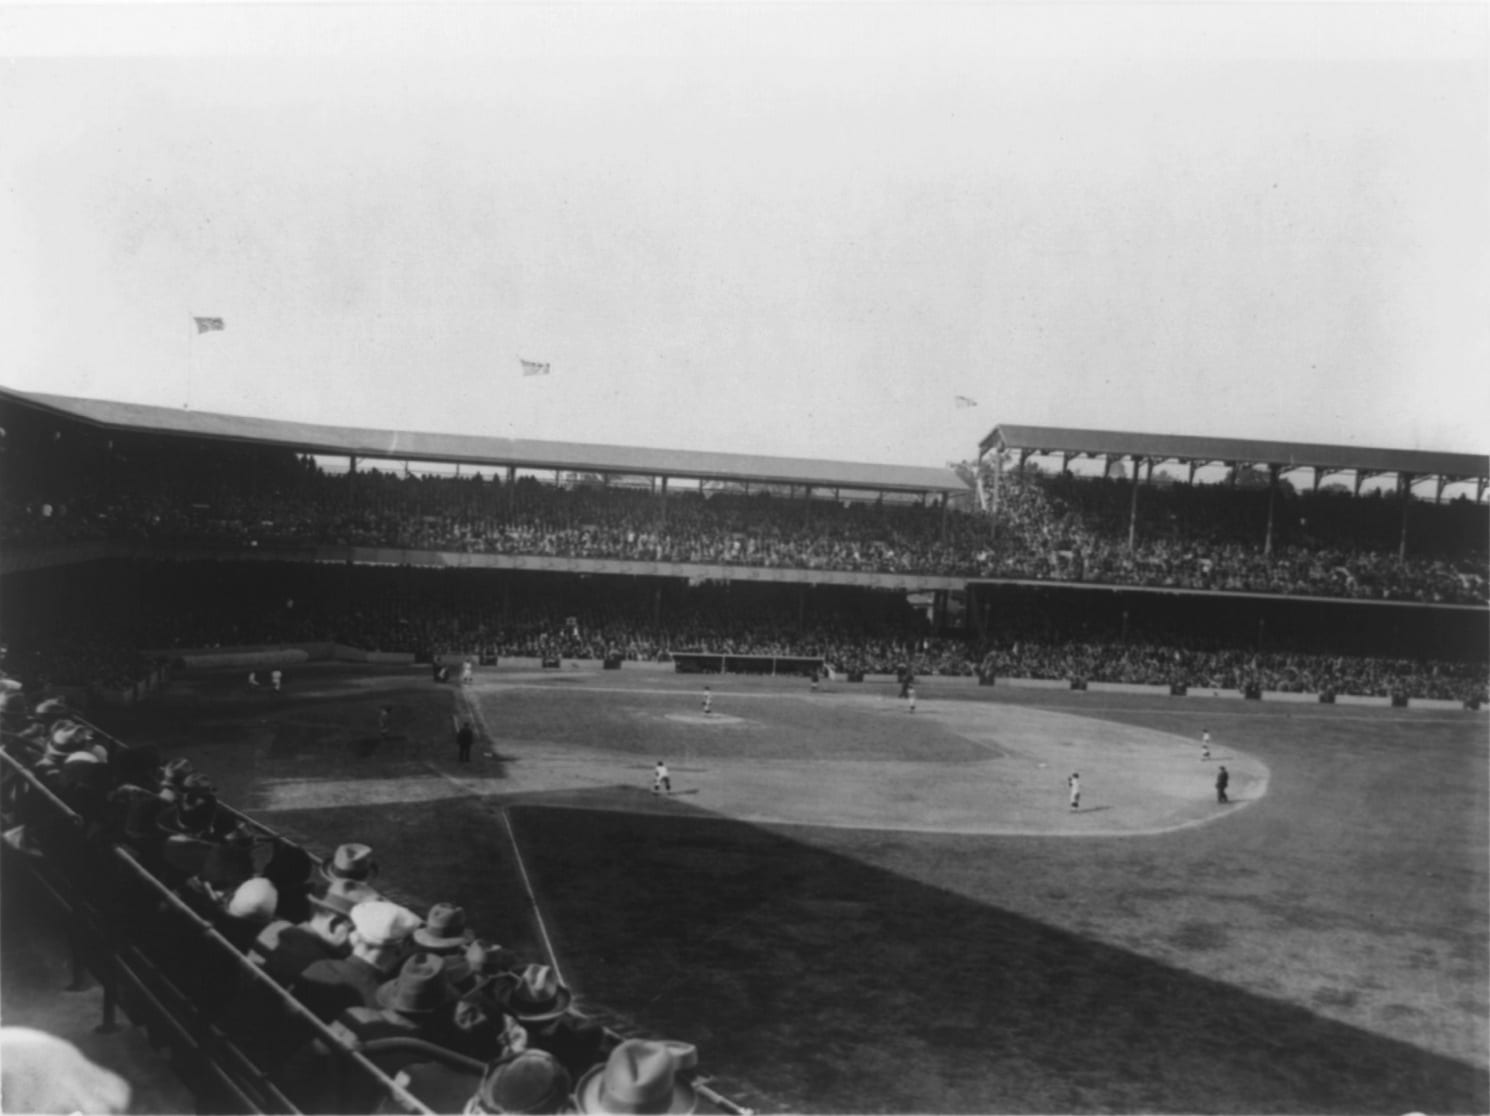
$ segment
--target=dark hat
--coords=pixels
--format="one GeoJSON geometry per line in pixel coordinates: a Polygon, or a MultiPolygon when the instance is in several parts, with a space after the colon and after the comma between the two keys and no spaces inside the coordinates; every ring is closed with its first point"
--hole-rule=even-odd
{"type": "Polygon", "coordinates": [[[158,821],[160,827],[170,833],[193,834],[205,834],[210,830],[217,813],[217,801],[215,795],[208,793],[194,792],[185,795],[161,812],[158,821]]]}
{"type": "Polygon", "coordinates": [[[123,835],[131,841],[143,841],[158,836],[157,818],[164,808],[164,803],[155,795],[141,793],[129,795],[123,825],[123,835]]]}
{"type": "Polygon", "coordinates": [[[413,941],[422,949],[437,951],[453,951],[463,947],[473,936],[466,926],[465,911],[459,906],[447,903],[438,903],[431,907],[424,926],[414,932],[413,941]]]}
{"type": "Polygon", "coordinates": [[[307,897],[312,905],[320,910],[349,917],[352,910],[357,904],[382,899],[381,894],[368,885],[360,881],[343,879],[336,879],[331,882],[322,896],[312,894],[307,897]]]}
{"type": "Polygon", "coordinates": [[[530,1114],[559,1113],[569,1096],[571,1081],[569,1074],[552,1054],[538,1049],[529,1049],[492,1063],[486,1070],[476,1100],[482,1113],[530,1114]]]}
{"type": "Polygon", "coordinates": [[[313,874],[316,865],[309,854],[299,846],[283,840],[274,840],[269,847],[268,858],[262,870],[264,876],[282,888],[287,887],[294,890],[302,890],[313,874]]]}
{"type": "Polygon", "coordinates": [[[457,995],[446,978],[441,958],[427,953],[417,953],[406,960],[397,978],[377,986],[376,997],[379,1005],[386,1010],[402,1015],[425,1015],[433,1013],[455,1001],[457,995]]]}
{"type": "Polygon", "coordinates": [[[696,1063],[696,1048],[686,1043],[631,1039],[622,1042],[613,1050],[604,1064],[593,1067],[581,1078],[574,1092],[574,1101],[580,1113],[633,1114],[692,1113],[697,1105],[698,1095],[690,1085],[677,1079],[678,1070],[692,1068],[696,1063]]]}
{"type": "Polygon", "coordinates": [[[488,940],[476,938],[468,941],[463,951],[445,957],[446,971],[457,988],[463,991],[470,991],[500,975],[509,974],[520,962],[519,956],[514,952],[488,940]]]}
{"type": "Polygon", "coordinates": [[[530,964],[507,986],[504,1002],[504,1009],[520,1021],[526,1023],[542,1022],[560,1017],[568,1010],[572,997],[570,990],[558,982],[557,973],[548,965],[530,964]]]}
{"type": "Polygon", "coordinates": [[[342,879],[367,880],[378,874],[378,866],[372,858],[372,850],[370,846],[358,843],[348,843],[340,846],[336,849],[332,859],[322,866],[322,874],[329,880],[342,879]]]}
{"type": "Polygon", "coordinates": [[[251,853],[248,848],[240,845],[217,844],[212,847],[197,875],[206,883],[220,891],[235,889],[254,875],[251,853]]]}

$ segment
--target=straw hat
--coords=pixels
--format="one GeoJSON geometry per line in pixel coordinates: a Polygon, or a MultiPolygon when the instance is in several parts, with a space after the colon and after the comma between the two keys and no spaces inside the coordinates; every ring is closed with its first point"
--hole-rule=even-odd
{"type": "Polygon", "coordinates": [[[475,1110],[484,1113],[533,1114],[559,1112],[568,1097],[572,1080],[560,1062],[550,1052],[534,1049],[529,1049],[494,1062],[487,1069],[477,1093],[475,1110]]]}

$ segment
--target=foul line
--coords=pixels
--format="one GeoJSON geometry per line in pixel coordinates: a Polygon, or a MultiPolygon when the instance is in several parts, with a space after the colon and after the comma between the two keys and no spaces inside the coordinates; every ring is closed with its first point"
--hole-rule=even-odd
{"type": "Polygon", "coordinates": [[[521,853],[507,810],[503,809],[501,814],[514,854],[528,900],[533,912],[545,950],[560,986],[569,987],[563,977],[536,898],[521,853]]]}

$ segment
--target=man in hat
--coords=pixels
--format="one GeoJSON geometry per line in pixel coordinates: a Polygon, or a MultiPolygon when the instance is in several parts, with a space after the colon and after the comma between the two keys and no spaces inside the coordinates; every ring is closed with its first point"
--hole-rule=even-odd
{"type": "Polygon", "coordinates": [[[360,881],[336,880],[329,885],[324,895],[308,897],[311,909],[308,919],[298,925],[285,922],[272,923],[259,934],[250,953],[250,958],[261,965],[268,975],[283,986],[289,986],[311,965],[319,961],[344,959],[350,951],[351,911],[357,904],[382,898],[375,890],[360,881]]]}
{"type": "Polygon", "coordinates": [[[441,958],[448,968],[457,961],[464,965],[466,947],[474,937],[474,933],[467,928],[465,912],[462,907],[449,903],[436,903],[430,909],[424,925],[414,931],[412,938],[414,946],[424,952],[441,958]]]}
{"type": "Polygon", "coordinates": [[[569,989],[559,982],[557,973],[548,965],[530,964],[503,985],[502,1002],[505,1012],[513,1017],[527,1033],[529,1045],[553,1054],[572,1075],[577,1075],[606,1054],[610,1040],[604,1028],[589,1019],[571,1013],[572,996],[569,989]]]}
{"type": "MultiPolygon", "coordinates": [[[[417,1039],[448,1048],[456,993],[446,977],[442,960],[434,955],[420,952],[406,958],[396,977],[383,983],[375,990],[373,1006],[349,1008],[337,1018],[332,1029],[357,1046],[382,1038],[404,1038],[417,1039]]],[[[374,1055],[373,1060],[390,1075],[414,1056],[401,1052],[386,1060],[374,1055]]]]}
{"type": "MultiPolygon", "coordinates": [[[[571,1077],[553,1056],[541,1050],[525,1050],[490,1062],[481,1075],[436,1062],[422,1062],[406,1066],[394,1079],[433,1111],[439,1113],[500,1114],[504,1113],[549,1114],[563,1111],[571,1090],[571,1077]]],[[[402,1110],[386,1100],[376,1111],[383,1116],[401,1116],[402,1110]]]]}
{"type": "Polygon", "coordinates": [[[346,879],[368,882],[378,874],[379,869],[370,846],[359,843],[350,843],[339,846],[331,859],[322,866],[322,874],[327,880],[346,879]]]}
{"type": "Polygon", "coordinates": [[[692,1069],[697,1063],[696,1048],[689,1044],[665,1041],[631,1039],[622,1042],[612,1050],[603,1065],[592,1066],[579,1080],[573,1095],[573,1101],[579,1113],[692,1113],[700,1110],[700,1097],[691,1085],[680,1077],[681,1072],[692,1069]]]}
{"type": "Polygon", "coordinates": [[[351,911],[350,955],[346,959],[317,961],[303,970],[293,987],[298,998],[323,1021],[331,1022],[349,1007],[377,1007],[376,989],[394,974],[404,956],[413,931],[421,924],[416,914],[384,899],[358,903],[351,911]]]}

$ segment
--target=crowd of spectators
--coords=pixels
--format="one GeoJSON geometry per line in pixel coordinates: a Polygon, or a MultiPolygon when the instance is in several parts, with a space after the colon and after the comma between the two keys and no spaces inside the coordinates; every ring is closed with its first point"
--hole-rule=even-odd
{"type": "Polygon", "coordinates": [[[478,576],[440,593],[441,575],[426,572],[398,595],[383,591],[400,579],[388,571],[368,570],[327,583],[347,582],[342,596],[266,599],[269,590],[191,594],[191,576],[172,568],[170,579],[152,588],[140,585],[144,608],[114,627],[100,614],[91,628],[74,622],[61,640],[44,631],[13,642],[6,666],[30,686],[84,685],[99,677],[120,691],[189,650],[336,643],[371,651],[407,653],[422,661],[444,656],[666,663],[683,653],[821,660],[835,670],[849,674],[1053,678],[1242,690],[1252,683],[1265,690],[1464,699],[1485,695],[1488,674],[1484,657],[1449,658],[1426,643],[1418,655],[1372,653],[1326,633],[1272,631],[1265,647],[1253,629],[1177,627],[1180,617],[1155,615],[1132,624],[1079,609],[1058,614],[1031,601],[1021,610],[1006,601],[988,634],[935,632],[923,609],[912,607],[903,594],[841,588],[821,591],[807,606],[790,587],[703,585],[663,600],[623,578],[556,586],[509,601],[474,587],[485,583],[478,576]]]}
{"type": "Polygon", "coordinates": [[[1015,472],[1002,477],[995,521],[997,542],[980,555],[980,575],[1187,589],[1450,603],[1485,603],[1490,597],[1486,508],[1462,499],[1444,505],[1412,504],[1412,552],[1404,559],[1398,553],[1402,501],[1392,498],[1331,493],[1278,497],[1271,549],[1266,548],[1268,492],[1217,485],[1143,486],[1133,546],[1127,545],[1132,482],[1015,472]]]}
{"type": "Polygon", "coordinates": [[[452,900],[416,912],[390,892],[371,845],[349,840],[322,863],[294,843],[263,829],[219,800],[214,781],[183,758],[164,763],[155,747],[130,747],[96,729],[56,698],[30,705],[16,680],[0,675],[4,751],[76,816],[77,824],[22,778],[5,780],[5,840],[20,854],[53,858],[85,878],[118,937],[143,954],[296,1105],[306,1112],[402,1112],[375,1077],[334,1071],[331,1040],[366,1057],[435,1112],[571,1112],[666,1111],[682,1100],[697,1112],[734,1111],[729,1102],[692,1081],[697,1055],[689,1044],[623,1037],[580,1011],[552,964],[503,946],[468,923],[463,906],[452,900]],[[124,848],[140,868],[222,938],[214,939],[102,854],[124,848]],[[276,986],[328,1026],[328,1032],[295,1025],[276,986]]]}
{"type": "Polygon", "coordinates": [[[655,491],[595,482],[556,484],[523,475],[511,484],[494,477],[403,474],[372,468],[325,474],[311,458],[263,446],[166,445],[139,435],[114,440],[79,428],[52,439],[38,435],[6,448],[7,487],[0,508],[0,539],[10,543],[104,539],[243,548],[329,546],[883,573],[1067,581],[1221,591],[1480,604],[1490,601],[1490,520],[1484,503],[1407,501],[1407,553],[1399,555],[1405,506],[1397,496],[1304,493],[1220,484],[1153,483],[1140,486],[1133,544],[1128,540],[1132,482],[1015,470],[1002,473],[993,515],[894,499],[848,501],[726,486],[655,491]]]}

